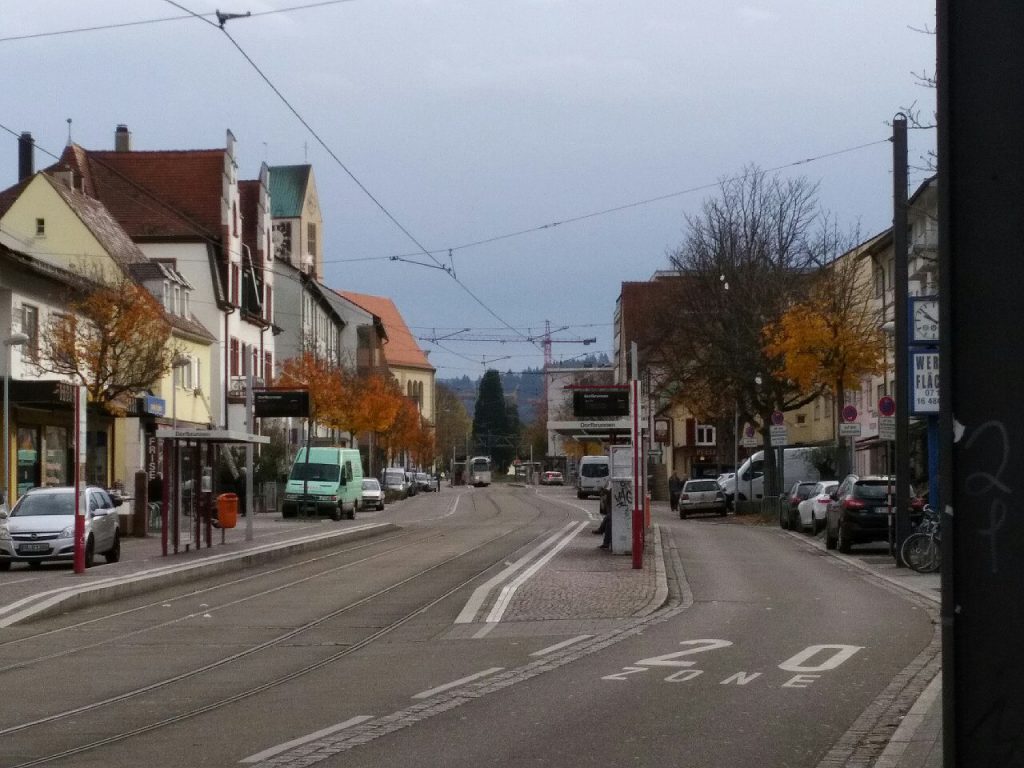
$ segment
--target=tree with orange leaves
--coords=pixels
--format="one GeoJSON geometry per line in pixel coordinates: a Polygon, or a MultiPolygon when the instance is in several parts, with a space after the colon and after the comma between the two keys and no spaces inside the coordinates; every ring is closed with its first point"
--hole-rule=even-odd
{"type": "Polygon", "coordinates": [[[309,433],[313,433],[314,426],[318,424],[331,428],[344,431],[353,429],[350,419],[353,411],[354,390],[351,377],[343,368],[310,351],[305,351],[297,357],[287,359],[282,363],[279,383],[284,386],[303,387],[309,391],[309,433]]]}
{"type": "Polygon", "coordinates": [[[436,455],[435,433],[432,427],[426,419],[421,416],[419,421],[412,448],[413,458],[420,467],[425,468],[431,466],[434,462],[436,455]]]}
{"type": "Polygon", "coordinates": [[[174,352],[169,343],[171,328],[160,305],[150,293],[125,276],[111,284],[90,283],[87,290],[67,302],[68,312],[52,317],[42,338],[39,358],[34,365],[38,372],[64,376],[86,387],[89,399],[114,416],[125,413],[125,400],[150,387],[170,370],[174,352]]]}
{"type": "Polygon", "coordinates": [[[818,274],[805,301],[795,304],[775,322],[764,329],[766,354],[783,360],[782,373],[806,392],[832,392],[836,412],[834,424],[841,423],[840,414],[844,404],[844,391],[859,387],[862,376],[883,374],[884,368],[884,342],[880,312],[872,303],[868,272],[860,268],[858,253],[854,251],[843,256],[818,274]]]}
{"type": "Polygon", "coordinates": [[[357,380],[355,384],[355,396],[352,401],[353,407],[349,417],[353,430],[359,432],[382,433],[390,427],[402,405],[403,397],[396,382],[392,377],[379,374],[372,374],[357,380]]]}
{"type": "Polygon", "coordinates": [[[404,397],[390,427],[380,433],[380,446],[389,454],[393,456],[405,451],[412,451],[415,446],[420,426],[420,413],[415,403],[404,397]]]}

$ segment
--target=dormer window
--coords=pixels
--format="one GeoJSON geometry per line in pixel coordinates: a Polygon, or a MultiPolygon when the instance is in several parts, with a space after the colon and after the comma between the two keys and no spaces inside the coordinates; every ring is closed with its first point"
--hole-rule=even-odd
{"type": "Polygon", "coordinates": [[[163,281],[163,306],[166,312],[171,312],[171,290],[169,281],[163,281]]]}
{"type": "Polygon", "coordinates": [[[180,286],[175,285],[173,290],[174,294],[174,299],[173,314],[177,315],[181,315],[181,290],[180,286]]]}
{"type": "Polygon", "coordinates": [[[188,319],[191,315],[190,306],[190,291],[185,290],[183,293],[183,301],[182,316],[188,319]]]}

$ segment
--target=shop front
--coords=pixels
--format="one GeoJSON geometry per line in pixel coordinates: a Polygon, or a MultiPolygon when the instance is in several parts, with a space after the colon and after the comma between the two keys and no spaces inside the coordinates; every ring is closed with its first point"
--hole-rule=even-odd
{"type": "MultiPolygon", "coordinates": [[[[14,476],[12,503],[32,487],[70,485],[74,483],[74,386],[64,382],[11,380],[10,385],[11,431],[15,441],[12,453],[14,476]]],[[[112,417],[90,406],[87,421],[86,446],[86,482],[108,488],[110,480],[112,417]]]]}

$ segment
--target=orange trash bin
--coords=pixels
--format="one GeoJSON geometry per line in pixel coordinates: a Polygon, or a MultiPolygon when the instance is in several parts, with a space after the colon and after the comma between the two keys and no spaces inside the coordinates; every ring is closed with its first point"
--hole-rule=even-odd
{"type": "Polygon", "coordinates": [[[238,512],[238,496],[234,493],[223,493],[217,496],[217,510],[218,524],[221,529],[232,528],[236,527],[238,512]]]}

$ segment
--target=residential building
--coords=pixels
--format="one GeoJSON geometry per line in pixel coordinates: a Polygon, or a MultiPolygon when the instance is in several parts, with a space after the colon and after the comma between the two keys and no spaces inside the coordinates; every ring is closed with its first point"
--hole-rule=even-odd
{"type": "MultiPolygon", "coordinates": [[[[29,335],[29,343],[16,349],[12,369],[12,432],[19,446],[16,489],[38,484],[64,484],[74,480],[68,451],[73,442],[73,386],[80,382],[40,371],[40,337],[52,320],[67,313],[70,302],[127,277],[147,288],[161,306],[172,333],[172,346],[189,364],[175,370],[178,386],[188,383],[181,404],[196,425],[210,423],[209,405],[202,397],[202,388],[209,389],[208,369],[213,336],[191,315],[191,285],[170,267],[149,261],[99,201],[71,188],[71,174],[36,173],[23,179],[12,189],[0,194],[0,232],[4,245],[16,244],[21,250],[5,247],[7,268],[0,272],[0,303],[6,327],[29,335]]],[[[154,442],[154,431],[166,418],[165,398],[171,391],[170,371],[162,384],[154,381],[151,390],[118,401],[116,411],[91,404],[87,416],[87,480],[101,485],[130,484],[134,474],[147,464],[147,442],[154,442]]]]}
{"type": "MultiPolygon", "coordinates": [[[[72,188],[100,201],[148,258],[170,266],[193,287],[191,309],[198,322],[216,337],[216,353],[210,358],[210,380],[218,384],[208,392],[213,425],[243,430],[244,412],[241,405],[229,412],[229,399],[240,400],[242,383],[248,375],[261,379],[273,364],[274,343],[270,319],[273,285],[269,223],[263,213],[269,209],[269,190],[257,193],[257,230],[251,246],[243,243],[243,222],[234,135],[228,130],[224,148],[195,150],[137,151],[127,126],[117,126],[114,151],[88,150],[70,143],[49,173],[67,175],[72,188]]],[[[259,183],[266,188],[266,172],[261,170],[259,183]]]]}
{"type": "MultiPolygon", "coordinates": [[[[410,331],[394,302],[388,298],[349,291],[337,290],[339,296],[362,309],[374,318],[374,326],[363,326],[368,340],[371,333],[370,328],[376,329],[378,319],[382,332],[374,330],[373,335],[387,342],[377,348],[382,352],[384,368],[397,382],[402,392],[415,403],[422,418],[432,427],[436,422],[435,403],[435,385],[436,371],[410,331]]],[[[374,347],[366,346],[365,357],[374,354],[374,347]]]]}

